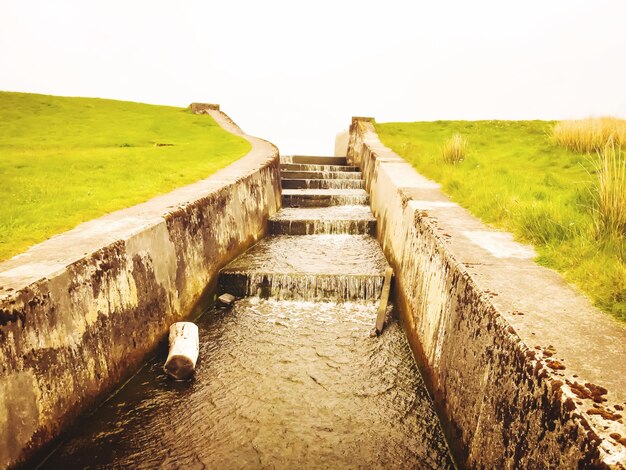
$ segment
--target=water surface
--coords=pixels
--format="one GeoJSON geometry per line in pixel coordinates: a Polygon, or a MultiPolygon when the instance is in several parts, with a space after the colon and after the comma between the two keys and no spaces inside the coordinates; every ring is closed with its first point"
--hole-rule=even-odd
{"type": "Polygon", "coordinates": [[[321,303],[267,300],[248,298],[239,301],[231,311],[210,310],[199,321],[201,358],[195,379],[189,382],[173,382],[162,371],[163,354],[152,361],[115,396],[70,433],[66,442],[44,463],[43,468],[127,467],[142,468],[453,468],[434,410],[403,333],[397,323],[392,322],[380,338],[369,337],[376,313],[374,305],[350,303],[321,303]]]}

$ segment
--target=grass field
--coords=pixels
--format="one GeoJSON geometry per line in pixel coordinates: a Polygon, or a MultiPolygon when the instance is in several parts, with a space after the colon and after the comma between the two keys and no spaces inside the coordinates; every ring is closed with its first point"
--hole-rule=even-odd
{"type": "Polygon", "coordinates": [[[251,147],[247,141],[226,132],[209,116],[192,114],[186,109],[118,101],[87,98],[70,98],[0,91],[0,260],[6,259],[51,236],[72,228],[84,221],[142,202],[180,186],[202,179],[246,154],[251,147]],[[170,146],[159,146],[155,144],[174,144],[170,146]]]}
{"type": "Polygon", "coordinates": [[[498,228],[513,232],[518,240],[531,243],[536,247],[540,264],[557,270],[589,296],[597,306],[626,322],[626,253],[624,239],[598,238],[593,219],[595,172],[595,155],[582,154],[557,146],[549,136],[555,122],[539,121],[440,121],[430,122],[375,124],[383,143],[408,160],[422,174],[442,184],[442,188],[451,198],[486,222],[498,228]],[[454,164],[443,162],[442,145],[457,133],[466,138],[468,143],[467,154],[463,160],[454,164]]]}

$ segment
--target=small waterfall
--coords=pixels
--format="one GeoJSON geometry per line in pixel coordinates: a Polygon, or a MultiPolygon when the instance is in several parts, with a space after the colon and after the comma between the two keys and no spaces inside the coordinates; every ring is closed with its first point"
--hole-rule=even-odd
{"type": "Polygon", "coordinates": [[[364,189],[364,181],[359,179],[282,179],[282,187],[285,189],[364,189]]]}
{"type": "Polygon", "coordinates": [[[368,207],[369,196],[365,189],[362,174],[357,167],[346,165],[346,157],[281,157],[281,173],[283,209],[268,220],[271,236],[260,242],[223,269],[219,278],[219,293],[227,292],[238,297],[257,297],[281,300],[316,301],[353,301],[374,302],[381,296],[387,262],[374,237],[376,233],[376,220],[368,207]]]}
{"type": "Polygon", "coordinates": [[[370,219],[339,220],[327,219],[301,220],[282,220],[270,220],[269,225],[270,232],[274,234],[287,235],[305,235],[328,234],[372,235],[376,235],[376,219],[370,219]]]}
{"type": "Polygon", "coordinates": [[[335,180],[348,179],[362,180],[362,173],[355,171],[317,171],[283,171],[281,176],[285,179],[331,179],[335,180]]]}
{"type": "Polygon", "coordinates": [[[320,194],[319,197],[314,198],[308,197],[298,194],[287,194],[283,191],[283,203],[284,207],[322,207],[342,205],[365,205],[369,204],[369,197],[367,193],[361,194],[352,194],[348,193],[344,194],[320,194]]]}
{"type": "Polygon", "coordinates": [[[336,172],[343,172],[350,171],[352,172],[359,171],[359,167],[355,166],[326,165],[312,164],[297,164],[291,163],[281,162],[281,170],[294,171],[313,171],[336,172]]]}
{"type": "Polygon", "coordinates": [[[296,273],[250,273],[245,276],[245,291],[240,295],[283,300],[293,300],[316,301],[326,300],[341,301],[361,301],[374,302],[379,298],[384,280],[383,276],[361,275],[304,274],[296,273]]]}

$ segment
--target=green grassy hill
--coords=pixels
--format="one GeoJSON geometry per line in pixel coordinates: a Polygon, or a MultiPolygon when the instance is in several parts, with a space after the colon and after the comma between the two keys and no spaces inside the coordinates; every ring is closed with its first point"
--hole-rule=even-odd
{"type": "Polygon", "coordinates": [[[626,320],[626,252],[624,240],[599,240],[594,233],[593,211],[595,174],[594,161],[596,156],[577,153],[557,146],[550,138],[550,132],[555,123],[543,121],[438,121],[434,122],[395,123],[376,124],[377,130],[383,143],[405,158],[422,174],[440,183],[444,191],[454,200],[487,223],[515,234],[517,239],[534,244],[539,255],[537,262],[560,272],[589,296],[597,306],[622,320],[626,320]],[[445,163],[442,156],[442,145],[457,132],[468,141],[468,153],[462,161],[455,164],[445,163]]]}
{"type": "Polygon", "coordinates": [[[24,251],[30,246],[88,220],[119,209],[143,202],[157,195],[204,178],[246,154],[251,148],[247,141],[224,131],[209,115],[192,115],[187,109],[91,98],[71,98],[0,91],[0,261],[24,251]]]}

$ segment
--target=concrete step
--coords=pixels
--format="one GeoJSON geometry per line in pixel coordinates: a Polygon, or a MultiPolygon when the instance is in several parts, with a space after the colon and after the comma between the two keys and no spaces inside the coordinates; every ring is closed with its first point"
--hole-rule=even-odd
{"type": "Polygon", "coordinates": [[[281,184],[283,189],[365,189],[364,180],[352,179],[286,179],[281,179],[281,184]]]}
{"type": "Polygon", "coordinates": [[[316,156],[308,156],[296,155],[294,156],[281,156],[280,159],[281,163],[309,164],[332,165],[347,165],[347,157],[316,156]]]}
{"type": "Polygon", "coordinates": [[[360,171],[359,166],[339,165],[330,165],[308,164],[283,163],[279,165],[281,170],[292,171],[316,171],[320,172],[339,171],[360,171]]]}
{"type": "Polygon", "coordinates": [[[281,177],[287,179],[362,179],[362,173],[355,171],[328,171],[330,172],[322,171],[281,171],[281,177]]]}
{"type": "Polygon", "coordinates": [[[276,235],[300,235],[331,234],[376,235],[376,221],[369,207],[364,205],[342,205],[319,208],[284,208],[269,219],[269,232],[276,235]]]}
{"type": "Polygon", "coordinates": [[[286,189],[282,191],[282,202],[284,207],[324,207],[342,205],[365,205],[369,204],[369,195],[365,190],[361,189],[286,189]]]}
{"type": "Polygon", "coordinates": [[[295,300],[375,301],[380,297],[387,262],[376,240],[372,237],[359,235],[324,235],[296,236],[282,235],[265,238],[220,271],[218,293],[229,293],[238,297],[253,296],[268,298],[295,300]]]}

